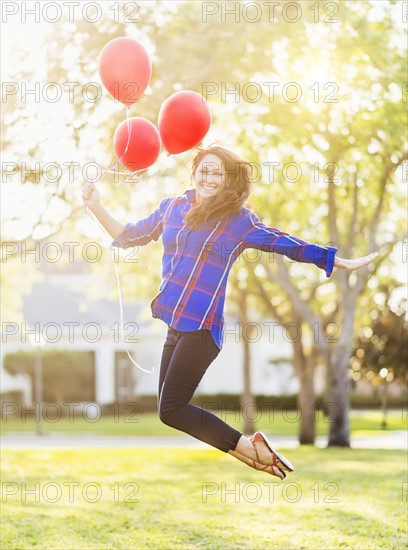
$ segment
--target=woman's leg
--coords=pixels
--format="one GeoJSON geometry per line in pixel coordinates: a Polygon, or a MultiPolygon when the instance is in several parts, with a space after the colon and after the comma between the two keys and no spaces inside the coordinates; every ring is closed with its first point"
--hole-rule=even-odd
{"type": "Polygon", "coordinates": [[[164,346],[159,385],[159,397],[158,406],[160,419],[166,424],[177,429],[185,432],[200,440],[225,452],[235,449],[238,441],[242,437],[242,433],[231,427],[213,413],[189,403],[199,383],[210,365],[218,355],[219,351],[212,338],[211,333],[207,330],[199,330],[192,332],[174,331],[164,346]]]}
{"type": "Polygon", "coordinates": [[[177,342],[177,331],[172,328],[173,327],[168,327],[167,336],[163,348],[160,368],[158,390],[158,405],[159,403],[163,384],[167,371],[171,358],[177,342]]]}
{"type": "Polygon", "coordinates": [[[219,352],[213,341],[209,331],[196,331],[192,333],[183,333],[169,327],[167,336],[163,349],[159,379],[158,402],[159,415],[163,422],[210,444],[230,454],[242,462],[253,468],[264,471],[281,478],[285,476],[275,467],[271,465],[269,452],[265,445],[257,443],[257,455],[251,440],[232,428],[208,411],[188,404],[204,374],[219,352]],[[223,433],[227,440],[227,444],[222,440],[213,436],[207,437],[208,430],[213,430],[218,434],[223,433]],[[201,425],[196,427],[190,423],[182,420],[192,413],[190,420],[195,418],[201,425]],[[180,384],[180,399],[176,396],[179,377],[184,384],[180,384]],[[190,382],[183,372],[193,374],[190,382]],[[164,396],[162,394],[165,380],[166,384],[164,396]],[[171,363],[170,376],[166,378],[171,363]],[[178,351],[174,356],[176,346],[178,351]],[[264,465],[270,465],[266,470],[264,465]],[[189,335],[187,339],[182,336],[189,335]],[[257,462],[258,457],[262,462],[257,462]],[[197,362],[196,357],[201,359],[197,362]]]}

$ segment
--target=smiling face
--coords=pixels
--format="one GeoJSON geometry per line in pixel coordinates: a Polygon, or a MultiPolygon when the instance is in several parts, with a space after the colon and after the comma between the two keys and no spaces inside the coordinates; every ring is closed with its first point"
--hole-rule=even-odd
{"type": "Polygon", "coordinates": [[[226,173],[224,164],[220,158],[213,154],[208,154],[203,157],[197,166],[194,176],[194,180],[196,188],[196,201],[200,203],[204,200],[214,195],[225,185],[226,177],[226,173]]]}

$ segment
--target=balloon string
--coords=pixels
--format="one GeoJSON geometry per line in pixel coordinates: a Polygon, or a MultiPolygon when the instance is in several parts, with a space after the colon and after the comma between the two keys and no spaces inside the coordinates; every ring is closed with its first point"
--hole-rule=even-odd
{"type": "Polygon", "coordinates": [[[127,118],[126,118],[128,134],[128,138],[124,153],[123,154],[119,160],[118,162],[121,162],[123,158],[126,154],[128,150],[129,145],[131,136],[131,127],[130,123],[131,113],[129,105],[126,110],[127,112],[127,118]]]}
{"type": "MultiPolygon", "coordinates": [[[[115,263],[113,254],[110,255],[113,260],[113,262],[119,295],[120,314],[120,318],[121,338],[123,344],[124,342],[124,331],[123,308],[123,299],[119,276],[117,267],[115,263]]],[[[126,352],[132,363],[138,368],[142,371],[150,374],[154,372],[155,366],[150,370],[145,369],[136,363],[130,355],[128,350],[126,347],[126,352]]]]}
{"type": "MultiPolygon", "coordinates": [[[[116,280],[118,291],[119,299],[120,319],[121,339],[122,343],[125,343],[124,338],[124,332],[123,297],[121,285],[119,275],[115,261],[114,254],[111,250],[111,257],[115,273],[116,280]]],[[[111,236],[107,232],[104,227],[100,224],[89,209],[87,205],[85,205],[85,209],[87,213],[91,218],[104,232],[111,240],[111,236]]],[[[130,360],[136,367],[145,372],[150,374],[154,372],[155,368],[154,366],[151,371],[145,369],[135,362],[129,353],[129,352],[126,346],[126,352],[130,360]]]]}
{"type": "Polygon", "coordinates": [[[127,107],[127,116],[126,120],[127,126],[128,137],[124,152],[118,160],[111,166],[107,168],[102,171],[100,177],[101,177],[106,173],[112,173],[122,175],[129,175],[136,174],[143,169],[139,170],[124,172],[114,170],[122,161],[126,154],[128,150],[131,138],[131,125],[130,121],[131,115],[130,107],[127,107]]]}
{"type": "MultiPolygon", "coordinates": [[[[113,252],[112,251],[111,256],[114,268],[118,291],[119,298],[120,318],[121,340],[124,344],[124,332],[123,309],[123,298],[119,275],[115,261],[113,252]]],[[[110,167],[102,171],[101,177],[107,172],[112,170],[121,162],[127,151],[129,146],[131,134],[130,117],[131,115],[129,106],[127,109],[127,122],[128,138],[124,153],[116,163],[110,167]]],[[[88,201],[84,200],[85,211],[90,217],[102,230],[108,237],[110,239],[112,238],[102,225],[98,221],[89,208],[88,201]]],[[[144,372],[150,374],[154,372],[155,368],[154,366],[151,371],[145,369],[139,365],[134,361],[126,346],[126,352],[131,362],[138,368],[144,372]]],[[[96,175],[95,178],[91,178],[96,180],[96,175]]],[[[99,354],[100,352],[100,346],[99,348],[99,354]]]]}
{"type": "Polygon", "coordinates": [[[123,175],[127,175],[139,172],[137,171],[127,173],[123,172],[116,172],[115,169],[121,163],[127,152],[129,147],[131,136],[131,123],[130,125],[131,111],[129,106],[126,110],[127,114],[126,120],[127,126],[128,137],[124,152],[118,160],[113,165],[102,171],[101,178],[106,172],[113,173],[117,173],[123,175]]]}

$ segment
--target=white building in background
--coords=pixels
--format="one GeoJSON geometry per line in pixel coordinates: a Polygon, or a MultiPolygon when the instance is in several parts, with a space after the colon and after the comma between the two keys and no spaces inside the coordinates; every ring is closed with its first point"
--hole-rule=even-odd
{"type": "MultiPolygon", "coordinates": [[[[156,395],[162,350],[168,327],[162,320],[151,318],[150,305],[152,297],[143,302],[134,303],[124,302],[124,343],[121,337],[119,303],[106,299],[93,301],[88,299],[86,290],[91,285],[100,284],[97,277],[88,273],[51,273],[47,274],[42,282],[34,284],[31,295],[25,298],[22,312],[27,325],[18,325],[19,332],[13,335],[12,325],[6,327],[7,321],[3,320],[1,376],[1,393],[19,389],[24,392],[24,400],[32,403],[31,377],[23,375],[12,376],[4,370],[4,359],[7,354],[22,350],[33,350],[28,337],[28,328],[37,328],[47,341],[45,348],[76,351],[91,351],[94,355],[94,375],[95,385],[90,392],[89,400],[100,404],[131,400],[143,395],[156,395]],[[145,370],[155,370],[152,374],[143,372],[133,365],[126,352],[145,370]]],[[[282,327],[276,326],[273,335],[267,323],[274,320],[265,320],[266,324],[260,323],[258,333],[251,344],[252,374],[252,393],[268,395],[291,394],[298,392],[299,385],[291,364],[292,345],[284,336],[282,327]]],[[[242,331],[237,321],[226,316],[226,334],[224,346],[216,360],[212,363],[197,390],[196,394],[241,393],[243,388],[243,358],[242,331]]],[[[318,375],[316,391],[321,391],[323,376],[318,375]]]]}

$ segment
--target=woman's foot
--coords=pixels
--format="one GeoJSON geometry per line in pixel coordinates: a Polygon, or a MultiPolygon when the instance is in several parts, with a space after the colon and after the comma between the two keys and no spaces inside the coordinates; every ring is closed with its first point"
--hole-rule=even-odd
{"type": "Polygon", "coordinates": [[[259,471],[263,471],[282,480],[286,477],[285,472],[276,466],[272,465],[264,465],[239,453],[235,451],[229,451],[229,455],[230,454],[242,462],[246,464],[250,467],[254,469],[259,471]]]}
{"type": "Polygon", "coordinates": [[[254,435],[248,438],[242,435],[233,451],[228,452],[232,454],[237,453],[250,460],[251,465],[253,461],[263,466],[272,466],[280,470],[293,471],[293,467],[287,459],[279,454],[271,450],[269,443],[261,432],[256,432],[254,435]]]}
{"type": "Polygon", "coordinates": [[[288,459],[273,449],[269,441],[263,432],[256,432],[250,439],[251,442],[255,449],[257,457],[257,461],[266,464],[270,462],[275,466],[282,470],[290,472],[294,471],[294,467],[288,459]],[[259,457],[260,453],[259,448],[260,447],[265,451],[265,447],[269,453],[268,462],[263,462],[265,461],[259,457]]]}

